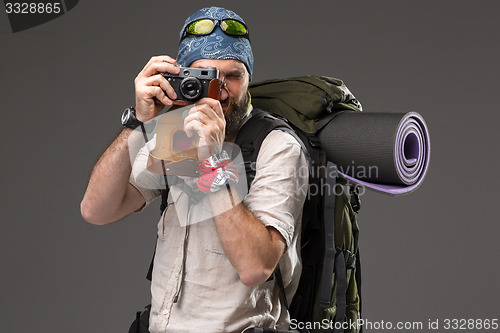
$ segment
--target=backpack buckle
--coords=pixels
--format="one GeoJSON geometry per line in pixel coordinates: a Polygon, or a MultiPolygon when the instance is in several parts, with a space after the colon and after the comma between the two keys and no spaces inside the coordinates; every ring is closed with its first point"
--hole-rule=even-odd
{"type": "Polygon", "coordinates": [[[254,147],[253,144],[249,143],[244,143],[240,148],[241,152],[244,153],[250,153],[254,151],[254,147]]]}
{"type": "Polygon", "coordinates": [[[331,114],[332,113],[336,103],[334,101],[330,101],[327,107],[326,108],[327,112],[331,114]]]}
{"type": "Polygon", "coordinates": [[[360,191],[360,187],[359,185],[355,185],[350,187],[350,195],[351,199],[350,202],[354,212],[357,213],[358,213],[361,207],[361,201],[359,195],[360,191]]]}
{"type": "Polygon", "coordinates": [[[321,147],[321,143],[319,137],[318,137],[314,135],[308,135],[308,139],[310,144],[312,147],[317,148],[321,147]]]}
{"type": "Polygon", "coordinates": [[[353,253],[346,249],[343,250],[345,259],[346,267],[348,269],[355,269],[356,265],[356,257],[353,253]]]}
{"type": "Polygon", "coordinates": [[[343,253],[346,269],[355,269],[356,267],[356,255],[354,254],[350,251],[346,249],[342,249],[338,247],[336,247],[336,256],[341,252],[343,253]]]}

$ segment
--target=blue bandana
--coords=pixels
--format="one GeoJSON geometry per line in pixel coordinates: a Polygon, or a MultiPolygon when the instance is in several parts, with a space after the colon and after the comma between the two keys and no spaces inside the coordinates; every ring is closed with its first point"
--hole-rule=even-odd
{"type": "MultiPolygon", "coordinates": [[[[205,36],[187,37],[180,41],[178,50],[177,61],[179,65],[186,67],[190,66],[195,61],[201,59],[233,59],[241,61],[246,67],[250,75],[252,75],[253,69],[253,55],[250,42],[247,38],[230,36],[224,33],[218,25],[210,35],[205,36]]],[[[180,32],[181,37],[187,25],[199,19],[206,18],[220,20],[229,18],[238,20],[244,23],[241,17],[232,11],[217,7],[211,7],[198,10],[186,20],[180,32]]]]}

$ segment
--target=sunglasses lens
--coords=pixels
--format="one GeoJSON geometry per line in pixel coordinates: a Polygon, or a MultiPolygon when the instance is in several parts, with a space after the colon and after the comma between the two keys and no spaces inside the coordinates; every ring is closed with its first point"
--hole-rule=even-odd
{"type": "Polygon", "coordinates": [[[215,24],[215,22],[209,19],[203,19],[194,22],[188,25],[187,30],[186,28],[187,33],[195,35],[200,35],[207,34],[211,33],[214,28],[215,24]]]}
{"type": "Polygon", "coordinates": [[[235,20],[227,19],[222,21],[220,25],[222,29],[222,30],[231,35],[239,36],[243,36],[247,34],[247,30],[245,26],[240,22],[235,20]]]}
{"type": "Polygon", "coordinates": [[[226,19],[222,21],[217,21],[210,19],[200,19],[189,24],[186,29],[182,38],[184,38],[188,35],[199,36],[211,34],[214,29],[216,24],[220,22],[220,27],[226,34],[234,36],[248,37],[248,31],[245,25],[241,22],[231,19],[226,19]]]}

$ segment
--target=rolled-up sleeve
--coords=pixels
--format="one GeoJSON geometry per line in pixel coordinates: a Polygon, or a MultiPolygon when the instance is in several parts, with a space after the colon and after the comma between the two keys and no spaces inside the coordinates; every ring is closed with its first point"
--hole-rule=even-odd
{"type": "Polygon", "coordinates": [[[133,162],[132,167],[132,171],[128,182],[137,189],[145,199],[145,205],[138,211],[141,211],[155,199],[161,195],[161,189],[166,187],[162,175],[156,174],[148,170],[146,166],[149,157],[149,153],[152,148],[154,148],[155,140],[150,140],[145,146],[140,149],[133,162]]]}
{"type": "Polygon", "coordinates": [[[256,163],[256,175],[248,194],[243,201],[246,208],[256,216],[266,227],[270,226],[279,231],[285,240],[287,247],[291,244],[296,225],[300,223],[304,203],[308,187],[308,168],[304,153],[296,139],[289,134],[280,130],[273,130],[263,142],[256,163]]]}

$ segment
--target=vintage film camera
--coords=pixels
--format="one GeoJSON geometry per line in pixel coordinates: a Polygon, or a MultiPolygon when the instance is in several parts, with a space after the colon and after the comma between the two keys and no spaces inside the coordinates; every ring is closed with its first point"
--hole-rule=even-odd
{"type": "Polygon", "coordinates": [[[159,73],[164,76],[177,94],[177,100],[173,101],[175,105],[187,105],[205,97],[209,97],[209,93],[212,85],[217,84],[214,80],[219,78],[219,71],[214,67],[202,68],[180,67],[179,66],[180,72],[178,75],[174,75],[167,73],[159,73]]]}

